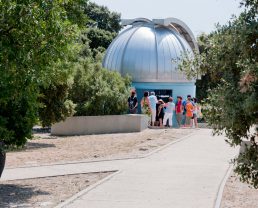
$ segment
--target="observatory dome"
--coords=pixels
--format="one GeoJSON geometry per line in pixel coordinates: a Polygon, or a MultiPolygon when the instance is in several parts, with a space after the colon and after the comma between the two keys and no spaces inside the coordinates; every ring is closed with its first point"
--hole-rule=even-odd
{"type": "Polygon", "coordinates": [[[187,54],[189,56],[193,56],[193,50],[198,50],[196,42],[191,31],[184,23],[177,19],[173,18],[151,20],[140,18],[136,19],[130,20],[124,20],[123,23],[126,27],[113,41],[107,50],[103,62],[103,67],[112,70],[120,72],[123,75],[129,74],[132,78],[134,82],[194,82],[186,79],[186,78],[182,72],[178,70],[178,65],[183,54],[187,54]]]}

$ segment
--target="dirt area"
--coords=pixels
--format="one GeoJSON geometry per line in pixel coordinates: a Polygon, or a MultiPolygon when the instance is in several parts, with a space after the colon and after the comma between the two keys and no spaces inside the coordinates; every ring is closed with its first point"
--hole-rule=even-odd
{"type": "Polygon", "coordinates": [[[228,180],[224,189],[222,201],[221,206],[221,208],[258,208],[258,189],[255,189],[249,186],[248,184],[242,183],[234,173],[232,173],[228,180]]]}
{"type": "Polygon", "coordinates": [[[110,134],[64,137],[54,137],[47,134],[35,134],[33,140],[29,141],[24,150],[13,152],[7,152],[6,168],[47,164],[56,163],[60,163],[70,161],[86,161],[106,159],[124,158],[131,157],[136,157],[147,153],[157,148],[198,130],[195,129],[147,129],[142,132],[136,133],[110,134]]]}
{"type": "Polygon", "coordinates": [[[100,173],[78,174],[61,176],[40,178],[35,179],[7,181],[1,181],[0,188],[0,208],[6,208],[23,207],[21,208],[42,207],[47,208],[56,206],[74,195],[82,190],[113,173],[114,172],[104,172],[100,173]]]}

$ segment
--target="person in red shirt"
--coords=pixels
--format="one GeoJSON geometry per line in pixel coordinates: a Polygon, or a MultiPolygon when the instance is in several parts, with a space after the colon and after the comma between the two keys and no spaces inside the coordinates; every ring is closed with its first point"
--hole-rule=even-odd
{"type": "Polygon", "coordinates": [[[180,128],[182,123],[182,115],[183,111],[182,98],[181,96],[177,96],[177,101],[175,105],[176,118],[179,129],[180,128]]]}

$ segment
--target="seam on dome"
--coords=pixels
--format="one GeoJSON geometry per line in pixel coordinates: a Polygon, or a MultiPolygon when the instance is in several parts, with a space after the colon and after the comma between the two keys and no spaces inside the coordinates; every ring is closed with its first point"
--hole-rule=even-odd
{"type": "MultiPolygon", "coordinates": [[[[171,49],[169,43],[169,38],[171,34],[170,32],[166,30],[166,34],[169,34],[167,35],[166,36],[166,41],[168,49],[170,56],[169,55],[170,59],[172,58],[172,56],[171,49]]],[[[173,68],[172,61],[173,60],[169,60],[170,76],[172,77],[170,77],[172,80],[173,76],[173,68]]]]}
{"type": "MultiPolygon", "coordinates": [[[[109,46],[106,51],[106,54],[105,54],[102,66],[105,68],[109,68],[110,66],[110,57],[112,53],[113,49],[113,47],[115,44],[117,40],[121,35],[125,33],[130,29],[131,29],[131,27],[126,29],[116,36],[109,46]]],[[[112,67],[112,62],[111,65],[112,67]]],[[[111,68],[110,70],[112,70],[111,68]]]]}
{"type": "Polygon", "coordinates": [[[159,67],[158,62],[158,52],[157,39],[157,35],[155,26],[154,24],[153,30],[154,28],[155,40],[155,50],[156,54],[155,52],[156,58],[156,80],[158,80],[158,65],[159,67]]]}
{"type": "Polygon", "coordinates": [[[123,46],[125,41],[124,42],[124,38],[126,39],[128,35],[129,34],[124,33],[126,34],[122,34],[118,36],[120,37],[117,39],[117,44],[115,45],[114,46],[113,56],[111,65],[112,67],[113,68],[120,72],[121,70],[118,66],[117,62],[119,61],[118,54],[119,56],[119,53],[123,47],[121,46],[123,46]],[[124,36],[126,37],[123,37],[124,36]]]}
{"type": "MultiPolygon", "coordinates": [[[[114,53],[114,55],[117,50],[119,55],[120,53],[123,49],[125,44],[123,44],[127,41],[125,41],[128,37],[129,35],[130,37],[130,34],[126,34],[130,32],[130,30],[132,30],[133,27],[132,26],[128,28],[123,31],[117,36],[121,37],[119,38],[120,40],[114,53]],[[126,36],[124,37],[121,36],[126,36]]],[[[118,64],[119,60],[122,62],[122,54],[120,59],[119,58],[118,60],[118,56],[114,56],[116,57],[115,59],[115,63],[114,68],[122,74],[121,70],[123,69],[120,68],[121,64],[122,63],[120,63],[120,65],[118,64]]],[[[133,32],[133,31],[131,32],[132,34],[133,32]]]]}
{"type": "Polygon", "coordinates": [[[121,75],[124,75],[124,71],[123,73],[124,69],[123,70],[124,63],[124,59],[125,53],[127,49],[127,47],[132,37],[141,27],[137,27],[139,28],[135,28],[135,29],[130,36],[127,41],[124,48],[121,60],[121,66],[120,67],[121,71],[121,75]]]}

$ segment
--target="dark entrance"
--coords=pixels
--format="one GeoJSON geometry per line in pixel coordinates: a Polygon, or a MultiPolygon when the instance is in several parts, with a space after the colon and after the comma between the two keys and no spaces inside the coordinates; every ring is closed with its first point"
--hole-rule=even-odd
{"type": "Polygon", "coordinates": [[[155,96],[156,95],[158,100],[161,99],[165,102],[168,102],[169,97],[172,97],[172,90],[164,89],[166,90],[152,90],[155,92],[155,96]]]}
{"type": "Polygon", "coordinates": [[[161,99],[165,102],[168,102],[168,98],[173,96],[173,90],[169,89],[137,89],[138,106],[138,113],[141,113],[141,108],[140,103],[142,98],[145,91],[148,91],[150,95],[150,92],[155,92],[155,94],[158,100],[161,99]]]}

